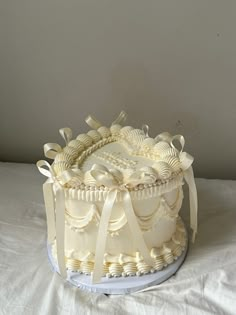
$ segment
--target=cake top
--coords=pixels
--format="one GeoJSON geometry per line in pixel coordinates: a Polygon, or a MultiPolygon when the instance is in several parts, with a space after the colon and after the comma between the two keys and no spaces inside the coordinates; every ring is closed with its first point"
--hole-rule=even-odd
{"type": "Polygon", "coordinates": [[[117,186],[122,187],[122,185],[131,190],[141,186],[160,185],[167,182],[182,172],[185,167],[182,162],[184,139],[181,135],[173,136],[166,132],[159,135],[154,138],[149,137],[148,132],[148,126],[144,125],[142,129],[136,129],[130,126],[121,126],[127,117],[126,113],[122,111],[116,120],[112,123],[110,127],[106,127],[94,118],[90,116],[85,120],[92,129],[86,133],[81,134],[72,140],[72,131],[68,128],[59,129],[67,145],[63,148],[57,144],[49,143],[44,146],[44,150],[46,157],[55,159],[51,168],[59,183],[68,188],[74,188],[78,189],[87,187],[90,189],[98,189],[117,186]],[[176,140],[180,142],[181,150],[177,149],[174,143],[176,140]]]}

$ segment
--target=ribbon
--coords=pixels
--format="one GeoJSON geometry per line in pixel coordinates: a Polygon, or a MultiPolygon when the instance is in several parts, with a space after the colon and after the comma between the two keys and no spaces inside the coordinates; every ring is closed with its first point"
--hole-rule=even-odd
{"type": "Polygon", "coordinates": [[[103,125],[97,120],[97,119],[90,115],[85,119],[85,121],[91,128],[96,130],[103,125]]]}
{"type": "MultiPolygon", "coordinates": [[[[103,273],[103,264],[104,256],[106,245],[107,234],[109,222],[113,207],[117,197],[118,192],[122,193],[123,204],[124,206],[124,210],[130,229],[135,247],[138,249],[144,260],[148,265],[154,266],[154,259],[150,256],[150,252],[146,245],[134,211],[129,191],[127,187],[130,185],[132,186],[132,182],[134,179],[136,183],[138,179],[142,181],[144,177],[129,178],[129,184],[123,185],[119,185],[118,180],[109,173],[107,169],[103,166],[98,165],[94,165],[91,170],[91,174],[98,183],[110,188],[102,210],[100,222],[98,232],[98,237],[96,245],[94,271],[93,270],[92,283],[99,283],[103,273]]],[[[149,180],[149,183],[153,182],[153,178],[147,174],[145,178],[149,180]]]]}
{"type": "Polygon", "coordinates": [[[148,135],[149,130],[149,126],[147,124],[143,124],[145,125],[142,125],[142,129],[145,135],[145,136],[149,137],[149,133],[148,135]]]}
{"type": "Polygon", "coordinates": [[[112,123],[112,125],[118,124],[122,124],[126,121],[127,117],[128,116],[126,112],[122,110],[119,115],[112,123]]]}
{"type": "Polygon", "coordinates": [[[192,235],[192,242],[194,243],[197,231],[197,212],[198,208],[197,191],[194,179],[194,175],[193,170],[191,165],[187,170],[184,171],[184,178],[188,185],[189,189],[190,210],[190,226],[193,232],[192,235]]]}
{"type": "Polygon", "coordinates": [[[70,128],[67,127],[59,129],[59,132],[62,137],[65,141],[66,144],[68,144],[72,138],[72,130],[70,128]]]}
{"type": "Polygon", "coordinates": [[[44,154],[47,158],[54,159],[58,153],[62,152],[62,150],[61,146],[55,143],[48,143],[44,145],[44,154]]]}
{"type": "Polygon", "coordinates": [[[154,138],[156,141],[167,141],[167,142],[171,141],[172,137],[170,133],[168,132],[164,132],[158,135],[154,138]]]}
{"type": "MultiPolygon", "coordinates": [[[[102,125],[96,118],[90,115],[87,117],[86,117],[85,121],[91,128],[96,130],[100,128],[102,125]]],[[[117,118],[112,122],[112,125],[117,124],[121,124],[127,119],[127,115],[125,111],[121,111],[117,118]]]]}
{"type": "Polygon", "coordinates": [[[98,232],[98,237],[96,245],[94,271],[93,270],[92,283],[99,283],[103,273],[103,263],[106,244],[107,233],[109,221],[116,198],[118,192],[123,192],[123,198],[124,210],[130,229],[135,247],[138,249],[144,260],[148,265],[154,266],[154,259],[150,256],[150,252],[145,242],[141,231],[135,215],[129,191],[125,186],[120,186],[118,187],[114,187],[109,190],[108,195],[105,201],[102,211],[98,232]]]}
{"type": "Polygon", "coordinates": [[[197,231],[197,224],[198,218],[197,220],[198,206],[197,191],[194,176],[193,170],[191,165],[192,165],[194,159],[191,155],[186,152],[182,152],[185,144],[185,140],[183,136],[181,135],[177,135],[173,137],[172,138],[170,143],[173,148],[176,148],[173,142],[175,140],[180,141],[179,142],[181,146],[181,150],[179,155],[182,171],[183,169],[184,178],[188,186],[189,190],[190,212],[190,226],[193,232],[192,235],[192,242],[196,241],[195,240],[196,235],[197,231]]]}
{"type": "MultiPolygon", "coordinates": [[[[48,144],[44,144],[44,154],[47,158],[54,159],[58,153],[62,152],[62,149],[60,145],[56,143],[46,143],[48,144]]],[[[59,132],[65,141],[66,144],[68,144],[72,138],[72,130],[69,128],[61,128],[59,131],[59,132]]]]}
{"type": "Polygon", "coordinates": [[[65,199],[64,192],[63,188],[57,180],[54,172],[50,165],[47,161],[41,160],[37,162],[37,166],[39,170],[44,176],[48,177],[48,180],[44,183],[43,188],[44,198],[46,210],[47,223],[48,231],[48,243],[51,244],[56,237],[57,251],[57,256],[59,271],[63,278],[66,278],[67,276],[65,261],[64,231],[65,223],[65,199]]]}

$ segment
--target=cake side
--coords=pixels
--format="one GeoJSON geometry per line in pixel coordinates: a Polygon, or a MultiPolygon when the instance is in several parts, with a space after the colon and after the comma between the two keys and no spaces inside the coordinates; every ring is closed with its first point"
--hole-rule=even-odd
{"type": "MultiPolygon", "coordinates": [[[[161,269],[179,256],[180,256],[186,245],[186,238],[185,231],[182,227],[180,219],[177,220],[179,211],[181,207],[183,195],[182,188],[182,181],[179,187],[155,197],[150,197],[147,199],[133,199],[133,207],[142,232],[143,237],[151,255],[155,259],[154,268],[146,263],[140,253],[132,241],[131,232],[127,222],[121,201],[117,201],[113,206],[113,214],[110,218],[106,243],[106,250],[103,261],[105,271],[107,276],[126,276],[130,274],[124,266],[129,263],[134,273],[142,274],[161,269]],[[176,228],[176,219],[178,223],[176,228]]],[[[93,203],[69,198],[66,202],[65,250],[66,265],[69,270],[84,272],[90,274],[93,270],[95,257],[96,243],[98,231],[98,227],[104,202],[93,203]]],[[[54,242],[53,251],[56,259],[56,244],[54,242]]]]}

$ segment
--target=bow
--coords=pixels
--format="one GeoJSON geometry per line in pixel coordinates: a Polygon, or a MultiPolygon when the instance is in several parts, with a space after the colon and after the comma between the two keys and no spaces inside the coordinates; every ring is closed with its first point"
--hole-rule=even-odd
{"type": "Polygon", "coordinates": [[[46,211],[48,234],[48,243],[51,244],[56,237],[57,253],[57,257],[59,270],[61,275],[65,278],[67,277],[65,261],[65,248],[64,244],[65,226],[65,197],[63,187],[62,185],[66,183],[76,176],[76,173],[71,170],[65,171],[57,178],[55,174],[53,169],[47,161],[41,160],[37,162],[37,166],[39,170],[44,176],[48,177],[47,181],[43,185],[43,191],[46,211]],[[60,181],[62,184],[61,186],[60,181]]]}
{"type": "Polygon", "coordinates": [[[61,274],[65,279],[67,275],[65,261],[64,236],[65,212],[65,200],[63,188],[57,180],[54,172],[50,165],[47,161],[41,160],[37,162],[37,166],[40,172],[44,175],[48,177],[48,179],[43,185],[44,200],[45,202],[47,220],[48,232],[48,243],[51,244],[56,237],[58,266],[61,274]]]}
{"type": "Polygon", "coordinates": [[[172,148],[176,149],[178,152],[178,150],[175,145],[174,142],[179,142],[180,146],[179,156],[181,167],[183,171],[184,178],[189,188],[190,211],[190,225],[193,232],[192,237],[192,242],[196,241],[195,240],[196,235],[197,231],[197,216],[198,208],[197,191],[194,176],[193,170],[191,165],[192,165],[194,159],[191,155],[186,152],[182,152],[185,144],[185,140],[183,136],[182,135],[178,135],[172,136],[168,132],[164,132],[154,137],[158,141],[164,141],[170,144],[172,148]]]}
{"type": "Polygon", "coordinates": [[[136,177],[129,177],[129,180],[127,180],[127,184],[120,184],[119,179],[111,174],[104,166],[98,165],[94,165],[91,170],[91,174],[97,182],[99,184],[110,188],[103,207],[98,231],[98,237],[96,245],[95,256],[95,261],[93,274],[92,281],[94,283],[98,283],[102,277],[103,271],[103,262],[106,245],[107,233],[109,221],[112,211],[115,202],[119,191],[122,195],[122,198],[124,207],[124,211],[132,234],[132,238],[135,246],[138,249],[146,263],[154,267],[154,259],[150,256],[150,252],[145,242],[134,211],[129,191],[128,186],[136,185],[138,181],[143,181],[145,176],[147,183],[149,180],[149,183],[153,182],[153,178],[146,173],[143,173],[143,177],[138,173],[136,177]]]}
{"type": "Polygon", "coordinates": [[[185,144],[185,140],[183,136],[181,135],[176,135],[171,138],[170,141],[171,146],[176,149],[176,148],[173,142],[177,140],[180,143],[181,147],[179,157],[185,180],[188,185],[189,189],[190,211],[190,226],[193,232],[192,235],[192,242],[196,241],[195,240],[196,235],[197,231],[197,218],[198,206],[197,191],[194,176],[192,165],[194,159],[191,155],[186,152],[182,152],[185,144]]]}

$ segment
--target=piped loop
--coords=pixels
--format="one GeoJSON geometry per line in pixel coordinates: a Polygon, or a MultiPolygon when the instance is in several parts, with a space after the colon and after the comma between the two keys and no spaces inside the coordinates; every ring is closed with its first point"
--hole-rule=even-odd
{"type": "Polygon", "coordinates": [[[55,143],[48,143],[44,145],[44,154],[47,158],[54,159],[55,159],[56,155],[62,151],[62,150],[61,146],[55,143]]]}
{"type": "Polygon", "coordinates": [[[39,170],[44,176],[48,177],[48,180],[44,183],[43,188],[44,194],[44,198],[46,209],[47,220],[48,232],[48,240],[49,244],[53,242],[56,238],[57,252],[57,259],[60,273],[65,279],[67,276],[65,260],[65,252],[64,243],[65,233],[64,229],[65,225],[65,197],[63,189],[59,182],[57,180],[54,172],[52,168],[48,162],[43,160],[39,160],[36,164],[39,170]]]}
{"type": "Polygon", "coordinates": [[[118,124],[122,125],[126,120],[128,115],[127,114],[126,112],[122,110],[119,115],[112,123],[112,125],[118,124]]]}
{"type": "Polygon", "coordinates": [[[55,176],[55,174],[51,166],[47,161],[43,160],[39,160],[36,164],[36,166],[37,166],[40,173],[49,178],[51,178],[55,176]]]}
{"type": "Polygon", "coordinates": [[[72,130],[70,128],[67,127],[59,129],[59,132],[62,137],[65,141],[66,145],[69,143],[72,138],[72,130]]]}
{"type": "Polygon", "coordinates": [[[182,154],[185,143],[185,140],[183,136],[181,135],[177,135],[173,136],[170,143],[173,149],[174,148],[178,150],[174,144],[175,139],[176,140],[179,141],[179,142],[181,146],[180,154],[181,152],[182,154]]]}
{"type": "Polygon", "coordinates": [[[148,135],[149,130],[149,126],[147,124],[143,124],[145,125],[142,125],[142,129],[145,135],[145,136],[149,137],[149,133],[148,135]]]}
{"type": "Polygon", "coordinates": [[[85,121],[88,125],[89,126],[93,129],[97,130],[97,129],[101,127],[102,125],[96,118],[90,115],[85,119],[85,121]]]}

